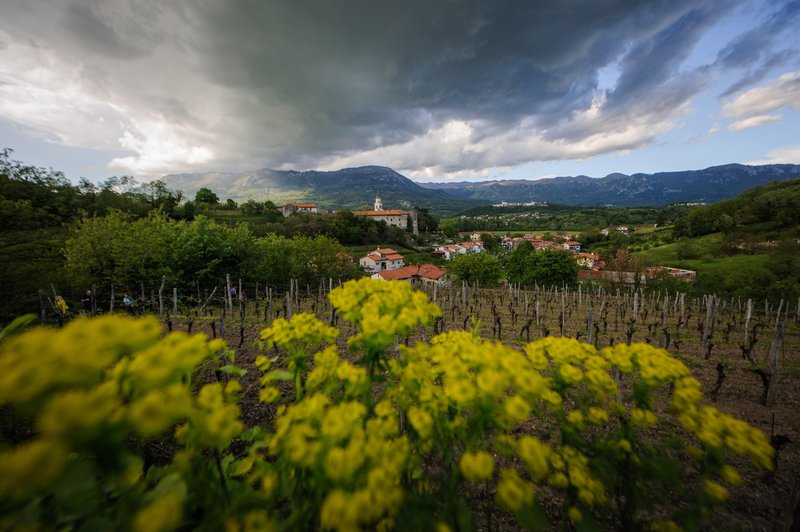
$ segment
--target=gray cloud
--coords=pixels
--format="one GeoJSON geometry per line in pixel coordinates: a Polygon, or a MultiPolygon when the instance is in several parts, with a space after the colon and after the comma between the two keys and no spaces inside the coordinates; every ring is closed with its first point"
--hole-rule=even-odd
{"type": "Polygon", "coordinates": [[[775,3],[763,22],[734,39],[718,53],[715,65],[724,69],[741,68],[747,71],[723,92],[722,97],[730,96],[756,84],[766,78],[767,75],[775,69],[785,65],[798,64],[799,55],[796,49],[796,38],[797,26],[800,21],[800,0],[793,0],[783,3],[775,3]],[[795,49],[777,46],[787,34],[794,42],[795,49]]]}
{"type": "MultiPolygon", "coordinates": [[[[766,65],[790,58],[770,50],[775,41],[754,31],[733,40],[719,55],[714,66],[682,67],[703,35],[742,2],[674,0],[408,1],[337,0],[284,2],[247,0],[184,0],[169,2],[150,0],[68,0],[55,4],[10,0],[0,23],[1,53],[16,54],[15,66],[26,61],[46,64],[53,79],[30,108],[55,113],[41,102],[57,93],[59,77],[79,95],[68,115],[75,130],[99,128],[108,145],[131,150],[131,157],[116,160],[115,168],[154,173],[167,168],[247,168],[255,165],[314,167],[375,158],[371,162],[418,172],[480,170],[534,160],[589,156],[649,143],[680,114],[694,95],[709,83],[711,69],[752,67],[749,79],[756,79],[766,65]],[[613,64],[621,71],[615,86],[604,92],[598,88],[598,71],[613,64]]],[[[0,86],[9,87],[0,97],[20,97],[37,79],[0,70],[0,86]]],[[[781,33],[798,10],[795,0],[786,3],[764,24],[781,33]]],[[[78,131],[51,131],[65,143],[81,144],[78,131]]],[[[57,115],[27,125],[36,128],[58,128],[57,115]]],[[[98,136],[86,134],[83,143],[93,148],[98,136]]],[[[25,116],[12,110],[5,117],[19,122],[25,116]]]]}

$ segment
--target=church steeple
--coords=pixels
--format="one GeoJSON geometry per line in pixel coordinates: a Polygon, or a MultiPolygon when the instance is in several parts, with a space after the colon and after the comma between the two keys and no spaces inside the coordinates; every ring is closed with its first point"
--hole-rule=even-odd
{"type": "Polygon", "coordinates": [[[375,198],[374,205],[374,211],[383,211],[382,202],[380,197],[377,193],[375,198]]]}

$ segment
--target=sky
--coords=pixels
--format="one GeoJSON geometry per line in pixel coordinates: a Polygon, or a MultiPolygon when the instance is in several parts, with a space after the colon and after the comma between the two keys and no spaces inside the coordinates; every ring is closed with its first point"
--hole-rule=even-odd
{"type": "Polygon", "coordinates": [[[241,172],[261,168],[330,170],[363,165],[386,165],[418,181],[503,179],[687,170],[734,162],[749,164],[800,163],[800,10],[800,0],[469,0],[169,0],[3,0],[0,19],[0,148],[13,148],[15,160],[63,171],[69,179],[131,175],[142,181],[183,172],[241,172]]]}

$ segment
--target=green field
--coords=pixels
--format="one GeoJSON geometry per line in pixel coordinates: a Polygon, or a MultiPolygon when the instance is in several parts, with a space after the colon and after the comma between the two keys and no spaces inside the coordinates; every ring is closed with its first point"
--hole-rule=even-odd
{"type": "Polygon", "coordinates": [[[633,257],[643,259],[648,263],[694,270],[700,273],[714,273],[726,277],[736,274],[740,275],[744,273],[764,269],[767,259],[767,255],[761,254],[715,257],[714,254],[723,242],[723,235],[719,233],[713,233],[705,236],[683,240],[679,242],[656,247],[647,250],[634,253],[633,257]],[[681,256],[681,249],[685,250],[688,246],[693,252],[690,258],[681,256]]]}

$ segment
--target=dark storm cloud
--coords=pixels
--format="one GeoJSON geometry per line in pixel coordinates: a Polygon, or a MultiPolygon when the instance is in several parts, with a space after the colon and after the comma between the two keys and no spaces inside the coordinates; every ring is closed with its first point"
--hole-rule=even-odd
{"type": "MultiPolygon", "coordinates": [[[[644,144],[711,79],[711,68],[724,69],[751,65],[751,78],[783,56],[767,51],[774,41],[757,33],[743,35],[720,53],[715,65],[685,67],[685,62],[702,36],[742,1],[653,0],[421,1],[331,0],[322,1],[190,0],[159,2],[152,0],[72,0],[45,6],[23,0],[11,0],[1,29],[21,41],[32,37],[46,45],[47,58],[81,65],[76,69],[95,97],[113,99],[112,109],[124,114],[125,147],[138,152],[174,142],[180,154],[198,147],[217,153],[216,160],[310,167],[355,153],[405,145],[434,159],[444,153],[417,149],[413,141],[437,142],[436,131],[448,134],[445,167],[451,169],[520,163],[531,141],[565,142],[566,149],[550,149],[548,157],[584,156],[644,144]],[[642,133],[631,132],[617,143],[593,143],[594,148],[568,146],[625,126],[633,121],[642,133]],[[599,70],[610,67],[620,71],[615,86],[599,90],[599,70]],[[505,147],[459,150],[457,143],[487,143],[493,138],[504,138],[505,147]],[[193,139],[185,147],[175,136],[193,139]],[[469,124],[467,131],[453,122],[469,124]]],[[[779,35],[796,19],[799,1],[782,2],[763,27],[779,35]]],[[[428,161],[414,153],[408,159],[425,166],[428,161]]]]}
{"type": "MultiPolygon", "coordinates": [[[[608,0],[596,2],[372,2],[332,1],[308,5],[304,2],[279,4],[239,3],[240,10],[227,4],[208,5],[201,15],[204,68],[217,82],[247,88],[267,105],[276,99],[292,107],[295,117],[306,126],[304,138],[310,147],[337,150],[388,133],[392,141],[408,138],[429,129],[428,117],[439,123],[448,119],[477,120],[508,126],[525,117],[538,115],[541,121],[562,117],[589,104],[597,84],[597,70],[611,62],[633,43],[647,42],[676,24],[691,26],[684,18],[692,11],[693,2],[608,0]]],[[[669,54],[667,42],[650,45],[652,54],[669,54]]],[[[693,25],[699,33],[708,19],[704,18],[693,25]]]]}

